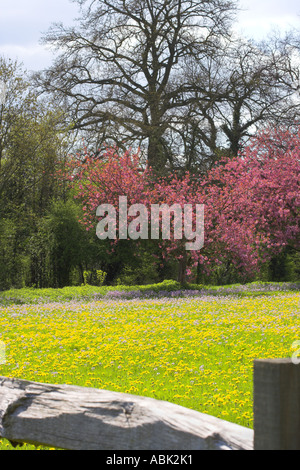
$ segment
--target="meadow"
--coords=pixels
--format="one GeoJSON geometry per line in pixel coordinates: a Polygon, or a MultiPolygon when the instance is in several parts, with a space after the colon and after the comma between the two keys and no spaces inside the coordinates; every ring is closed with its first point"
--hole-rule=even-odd
{"type": "MultiPolygon", "coordinates": [[[[291,357],[294,351],[292,347],[293,342],[300,339],[299,286],[282,284],[254,284],[250,286],[228,286],[224,288],[193,288],[183,291],[172,289],[168,283],[169,289],[133,289],[97,291],[90,286],[62,300],[62,293],[54,290],[49,292],[18,291],[0,294],[0,341],[5,343],[6,363],[0,366],[0,376],[13,377],[39,382],[59,384],[73,384],[146,396],[171,402],[248,427],[253,427],[252,398],[252,375],[253,359],[261,358],[291,357]]],[[[14,449],[7,440],[0,439],[0,450],[14,449]]],[[[23,449],[35,449],[27,444],[23,449]]]]}

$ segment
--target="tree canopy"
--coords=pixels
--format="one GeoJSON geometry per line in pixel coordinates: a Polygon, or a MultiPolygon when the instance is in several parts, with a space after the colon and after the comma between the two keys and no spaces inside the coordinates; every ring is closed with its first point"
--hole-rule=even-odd
{"type": "Polygon", "coordinates": [[[191,79],[185,71],[196,63],[220,53],[222,41],[229,37],[230,24],[234,10],[234,3],[229,0],[194,1],[189,0],[105,0],[88,2],[78,1],[82,6],[88,4],[82,15],[82,19],[78,27],[66,28],[62,25],[55,25],[46,36],[46,41],[62,51],[53,67],[40,77],[43,88],[58,95],[67,102],[76,130],[84,129],[100,145],[104,142],[114,141],[120,146],[139,145],[144,149],[149,165],[161,170],[168,164],[172,166],[179,163],[183,152],[181,135],[188,110],[198,98],[207,101],[205,84],[191,79]],[[175,146],[175,139],[180,140],[175,146]]]}
{"type": "Polygon", "coordinates": [[[42,92],[54,95],[66,109],[74,130],[92,146],[96,152],[107,144],[117,144],[121,149],[141,148],[144,162],[158,171],[182,169],[204,172],[225,153],[235,156],[257,130],[267,124],[277,125],[279,121],[287,125],[293,125],[299,114],[299,74],[297,70],[297,60],[293,60],[297,47],[291,43],[290,38],[281,39],[274,35],[269,41],[260,43],[236,37],[232,31],[237,4],[232,0],[212,0],[208,1],[176,0],[77,0],[82,9],[80,20],[70,29],[61,24],[54,25],[45,36],[45,42],[57,49],[57,57],[52,67],[35,77],[42,92]]]}

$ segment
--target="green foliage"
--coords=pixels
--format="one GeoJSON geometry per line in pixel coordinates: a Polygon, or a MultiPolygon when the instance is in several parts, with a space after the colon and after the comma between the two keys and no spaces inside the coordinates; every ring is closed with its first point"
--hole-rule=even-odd
{"type": "Polygon", "coordinates": [[[49,202],[57,192],[58,188],[54,178],[55,166],[66,150],[67,140],[65,139],[66,133],[62,123],[63,113],[50,102],[44,103],[39,99],[37,93],[29,84],[29,79],[26,74],[18,64],[11,61],[6,61],[0,57],[0,79],[6,83],[7,89],[7,97],[0,109],[0,197],[1,201],[0,214],[8,216],[22,212],[23,216],[34,215],[41,216],[48,207],[49,202]]]}
{"type": "Polygon", "coordinates": [[[84,285],[88,285],[90,284],[89,280],[91,275],[91,272],[90,271],[86,271],[86,269],[83,273],[84,283],[84,285]]]}
{"type": "Polygon", "coordinates": [[[140,257],[136,260],[132,260],[130,264],[125,265],[120,275],[115,282],[116,285],[141,285],[151,283],[157,283],[159,280],[159,276],[157,271],[153,263],[153,258],[151,254],[147,252],[143,252],[140,257]]]}
{"type": "Polygon", "coordinates": [[[46,268],[53,261],[47,245],[53,241],[53,233],[48,231],[44,219],[53,199],[58,199],[64,194],[64,188],[60,187],[54,176],[57,162],[62,158],[66,148],[66,134],[61,110],[57,110],[51,102],[43,103],[34,89],[30,86],[29,79],[18,63],[0,57],[0,80],[6,83],[7,91],[6,98],[0,108],[0,265],[1,269],[0,278],[0,289],[30,285],[42,286],[51,284],[53,280],[50,270],[46,268]]]}
{"type": "Polygon", "coordinates": [[[101,286],[104,284],[107,274],[108,273],[106,273],[100,269],[98,270],[85,270],[83,271],[84,285],[96,285],[101,286]]]}
{"type": "Polygon", "coordinates": [[[273,256],[268,265],[268,280],[278,282],[289,281],[291,282],[300,280],[300,253],[286,249],[279,254],[275,256],[273,256]]]}
{"type": "Polygon", "coordinates": [[[12,287],[19,288],[24,287],[29,280],[30,274],[30,258],[27,252],[26,234],[24,234],[24,228],[17,220],[6,218],[0,219],[0,290],[4,290],[12,287]]]}
{"type": "Polygon", "coordinates": [[[40,221],[39,228],[32,240],[31,247],[31,258],[34,263],[32,268],[36,271],[33,279],[36,279],[39,286],[54,286],[61,287],[69,285],[71,273],[73,268],[78,268],[83,272],[83,263],[88,255],[89,241],[85,230],[78,220],[80,215],[80,208],[72,201],[54,201],[47,215],[40,221]]]}
{"type": "Polygon", "coordinates": [[[105,273],[105,272],[101,270],[97,270],[96,273],[99,287],[100,285],[101,287],[104,283],[107,275],[107,273],[105,273]]]}
{"type": "Polygon", "coordinates": [[[166,280],[161,283],[129,286],[125,285],[111,286],[93,286],[91,285],[69,286],[62,288],[30,288],[10,289],[0,293],[0,306],[28,304],[41,304],[51,302],[65,302],[73,300],[80,301],[91,301],[104,298],[112,293],[132,293],[137,292],[143,295],[167,293],[173,293],[178,297],[192,291],[200,291],[203,295],[207,294],[212,295],[225,296],[232,295],[240,297],[268,295],[299,291],[300,289],[300,283],[272,283],[259,281],[243,285],[239,284],[224,286],[189,284],[183,289],[177,281],[171,280],[166,280]]]}

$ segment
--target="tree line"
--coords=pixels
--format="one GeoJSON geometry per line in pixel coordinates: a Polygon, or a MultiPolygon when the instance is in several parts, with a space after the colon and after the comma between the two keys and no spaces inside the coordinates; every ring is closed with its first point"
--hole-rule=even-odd
{"type": "MultiPolygon", "coordinates": [[[[183,175],[188,171],[196,177],[204,176],[225,157],[234,158],[248,145],[251,138],[264,128],[283,128],[297,135],[299,127],[299,33],[292,30],[283,35],[274,33],[261,42],[237,36],[233,31],[237,2],[224,0],[196,1],[190,0],[113,0],[93,1],[77,0],[81,8],[81,16],[75,26],[68,28],[61,24],[54,25],[45,35],[44,42],[57,49],[56,59],[48,69],[34,74],[26,73],[19,64],[8,59],[0,58],[0,80],[6,84],[7,94],[0,110],[0,288],[31,286],[60,286],[84,282],[84,272],[94,273],[98,268],[107,272],[107,282],[153,282],[174,276],[175,269],[172,261],[164,263],[157,270],[150,262],[153,248],[144,248],[139,263],[131,256],[135,245],[126,243],[112,256],[94,234],[88,233],[79,221],[82,217],[82,206],[73,200],[74,190],[57,178],[57,169],[67,161],[70,153],[83,157],[83,142],[95,159],[101,160],[106,147],[115,145],[122,151],[132,148],[140,151],[142,168],[151,167],[158,176],[183,175]]],[[[299,256],[280,249],[259,275],[266,280],[299,279],[299,256]]],[[[197,277],[203,282],[234,282],[240,280],[238,272],[229,273],[225,263],[208,277],[197,277]]]]}

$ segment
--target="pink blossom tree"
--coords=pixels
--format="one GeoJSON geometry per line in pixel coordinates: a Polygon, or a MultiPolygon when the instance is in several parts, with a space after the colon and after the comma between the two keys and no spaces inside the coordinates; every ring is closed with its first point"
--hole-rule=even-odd
{"type": "MultiPolygon", "coordinates": [[[[292,135],[289,131],[269,130],[259,134],[245,150],[242,154],[233,159],[225,159],[209,172],[205,181],[205,186],[210,208],[213,217],[208,223],[214,222],[208,229],[210,239],[214,240],[214,246],[222,244],[226,255],[230,254],[233,263],[240,269],[250,273],[255,273],[260,263],[269,259],[274,253],[278,253],[287,246],[299,251],[299,246],[300,148],[300,132],[292,135]]],[[[222,257],[221,250],[216,249],[222,257]]]]}
{"type": "MultiPolygon", "coordinates": [[[[148,223],[151,224],[151,208],[155,205],[178,205],[184,212],[184,207],[188,205],[192,208],[191,217],[191,229],[195,231],[197,220],[195,209],[197,205],[205,205],[204,248],[195,250],[186,250],[187,238],[182,227],[183,238],[175,237],[174,219],[169,238],[158,238],[157,243],[164,259],[177,259],[179,264],[179,282],[184,283],[186,274],[190,274],[193,267],[200,265],[209,274],[215,267],[230,262],[238,270],[248,276],[254,275],[258,270],[261,263],[288,246],[299,249],[299,217],[300,133],[292,134],[287,131],[274,130],[260,133],[243,153],[232,159],[222,159],[205,177],[199,178],[187,172],[182,176],[174,175],[160,178],[154,177],[151,168],[143,168],[140,164],[139,153],[127,152],[121,153],[115,148],[109,148],[96,158],[85,151],[83,155],[78,155],[69,161],[64,173],[75,193],[75,197],[82,201],[84,214],[82,222],[88,230],[95,229],[98,219],[96,213],[98,206],[104,203],[114,205],[118,217],[120,196],[126,196],[128,206],[142,203],[148,210],[148,223]]],[[[116,239],[111,241],[112,247],[118,242],[118,229],[116,239]]],[[[134,221],[134,217],[129,216],[128,221],[134,221]]],[[[160,214],[160,228],[162,223],[160,214]]]]}
{"type": "MultiPolygon", "coordinates": [[[[147,222],[150,227],[154,220],[151,220],[153,205],[167,205],[171,207],[175,204],[180,206],[183,216],[185,204],[192,206],[191,223],[191,229],[195,231],[195,214],[193,210],[196,204],[202,204],[199,199],[199,191],[198,182],[192,179],[188,172],[182,179],[175,175],[171,179],[163,178],[157,179],[150,168],[141,167],[138,153],[127,152],[121,153],[115,148],[109,148],[99,157],[95,157],[85,150],[83,154],[79,154],[69,160],[64,171],[60,173],[61,177],[67,179],[77,198],[82,202],[84,215],[81,221],[85,226],[87,230],[94,230],[99,219],[97,215],[97,208],[103,204],[109,204],[115,207],[116,217],[119,221],[119,197],[126,197],[128,208],[136,204],[141,204],[147,208],[147,222]]],[[[157,242],[162,254],[162,258],[166,260],[171,257],[179,261],[179,273],[178,278],[180,282],[184,282],[187,268],[191,257],[187,255],[185,245],[190,240],[185,237],[183,224],[181,225],[182,239],[175,239],[174,234],[174,219],[170,224],[170,236],[166,239],[159,238],[157,242]]],[[[120,237],[120,227],[116,226],[116,239],[111,241],[112,252],[120,237]]],[[[159,211],[159,229],[161,234],[163,218],[159,211]]],[[[128,223],[133,221],[134,217],[129,214],[128,223]]],[[[148,236],[152,237],[149,229],[148,236]]]]}

